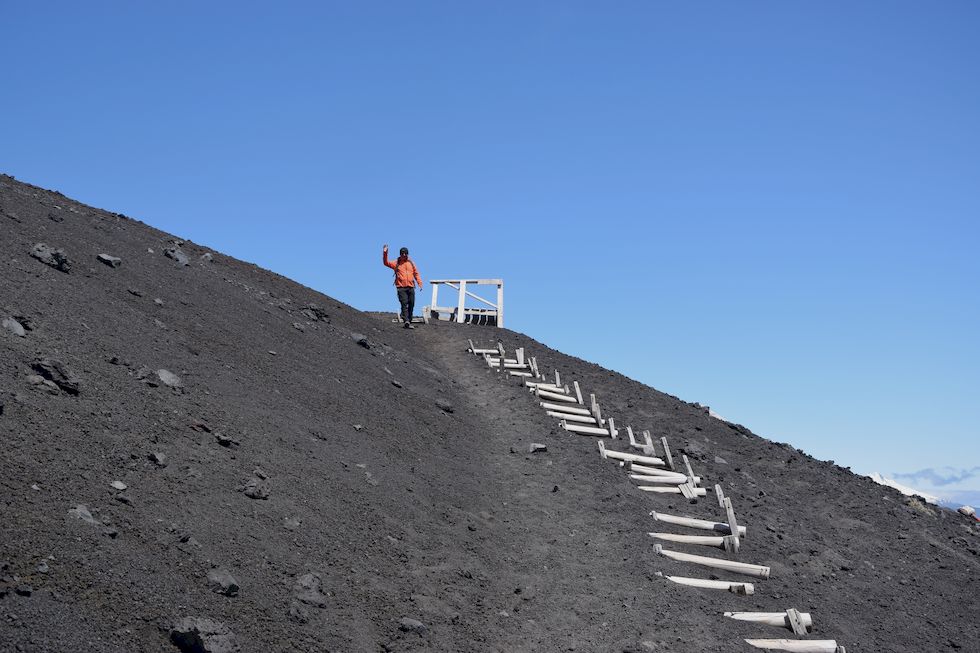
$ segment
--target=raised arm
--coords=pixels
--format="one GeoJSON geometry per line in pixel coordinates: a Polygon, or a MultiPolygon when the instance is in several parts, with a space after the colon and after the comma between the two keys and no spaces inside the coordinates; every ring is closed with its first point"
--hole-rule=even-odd
{"type": "Polygon", "coordinates": [[[395,262],[389,261],[388,256],[388,246],[386,243],[383,247],[383,256],[382,261],[384,265],[395,270],[396,266],[395,262]]]}

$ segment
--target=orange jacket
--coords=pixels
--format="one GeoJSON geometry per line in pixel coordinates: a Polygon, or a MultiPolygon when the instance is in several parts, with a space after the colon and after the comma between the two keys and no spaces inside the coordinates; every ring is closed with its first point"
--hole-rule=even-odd
{"type": "Polygon", "coordinates": [[[394,262],[388,260],[387,251],[383,251],[383,264],[386,266],[395,270],[395,276],[394,285],[397,287],[413,287],[413,282],[417,282],[419,289],[423,289],[423,284],[419,273],[414,263],[407,257],[400,257],[394,262]]]}

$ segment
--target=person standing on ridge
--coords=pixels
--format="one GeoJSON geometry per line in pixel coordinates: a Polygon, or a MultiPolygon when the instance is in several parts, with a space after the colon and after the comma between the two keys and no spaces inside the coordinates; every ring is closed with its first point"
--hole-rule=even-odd
{"type": "Polygon", "coordinates": [[[404,328],[414,329],[412,322],[415,300],[415,289],[414,285],[416,282],[420,291],[423,287],[422,281],[415,263],[408,258],[409,251],[405,246],[400,249],[398,259],[393,262],[388,260],[388,247],[386,243],[383,247],[383,264],[395,271],[395,280],[394,280],[401,309],[401,317],[404,323],[404,328]]]}

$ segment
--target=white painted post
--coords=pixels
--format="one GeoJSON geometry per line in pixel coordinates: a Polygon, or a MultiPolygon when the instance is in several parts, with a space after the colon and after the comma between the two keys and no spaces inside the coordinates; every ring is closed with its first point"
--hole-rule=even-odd
{"type": "Polygon", "coordinates": [[[729,529],[732,534],[738,534],[738,527],[732,503],[730,497],[725,497],[724,502],[729,525],[729,529]]]}
{"type": "Polygon", "coordinates": [[[502,281],[497,284],[497,328],[504,328],[504,306],[503,285],[502,281]]]}
{"type": "MultiPolygon", "coordinates": [[[[435,283],[430,282],[432,289],[432,295],[431,306],[430,310],[435,309],[438,305],[437,303],[438,291],[441,284],[435,283]]],[[[472,346],[472,340],[471,342],[471,348],[472,346]]]]}
{"type": "Polygon", "coordinates": [[[844,647],[838,646],[836,640],[800,640],[778,639],[744,639],[747,643],[755,648],[767,650],[781,651],[785,651],[793,653],[844,653],[844,647]]]}
{"type": "Polygon", "coordinates": [[[569,404],[558,404],[547,402],[540,402],[541,407],[549,411],[558,411],[584,416],[588,416],[590,415],[589,411],[569,404]]]}
{"type": "Polygon", "coordinates": [[[724,544],[724,536],[707,536],[683,535],[668,533],[651,532],[647,534],[655,539],[672,542],[707,546],[715,548],[723,548],[724,544]]]}
{"type": "Polygon", "coordinates": [[[579,405],[584,405],[583,396],[578,382],[573,380],[573,384],[576,396],[577,401],[579,405]]]}
{"type": "Polygon", "coordinates": [[[608,418],[608,432],[611,438],[616,439],[618,432],[615,428],[614,418],[608,418]]]}
{"type": "Polygon", "coordinates": [[[716,496],[718,500],[720,508],[724,509],[725,505],[724,503],[725,497],[722,489],[720,484],[716,484],[714,489],[715,489],[716,496]]]}
{"type": "Polygon", "coordinates": [[[706,496],[707,489],[701,488],[697,488],[689,489],[689,486],[684,485],[670,486],[664,486],[657,485],[653,486],[638,486],[637,489],[647,492],[662,494],[684,494],[686,490],[690,494],[685,497],[691,499],[702,496],[706,496]]]}
{"type": "Polygon", "coordinates": [[[666,437],[662,437],[661,440],[665,453],[665,457],[668,465],[671,470],[675,470],[674,464],[670,449],[666,437]]]}
{"type": "Polygon", "coordinates": [[[650,432],[648,430],[644,430],[643,433],[645,444],[649,451],[649,455],[655,455],[655,449],[654,444],[652,440],[650,432]]]}
{"type": "Polygon", "coordinates": [[[465,280],[461,280],[459,284],[458,296],[457,319],[456,318],[457,323],[465,323],[465,309],[466,287],[467,282],[465,280]]]}
{"type": "Polygon", "coordinates": [[[655,544],[656,553],[665,557],[678,561],[691,563],[755,577],[766,579],[770,577],[770,568],[766,566],[750,564],[715,558],[690,554],[663,549],[660,544],[655,544]]]}
{"type": "Polygon", "coordinates": [[[524,359],[524,347],[516,349],[516,359],[518,363],[523,366],[525,362],[524,359]]]}
{"type": "MultiPolygon", "coordinates": [[[[650,515],[656,521],[698,529],[731,534],[731,529],[729,524],[685,517],[677,516],[651,511],[650,515]]],[[[744,537],[747,530],[745,526],[738,526],[738,535],[744,537]]]]}
{"type": "Polygon", "coordinates": [[[754,595],[754,585],[750,583],[736,582],[716,580],[710,580],[672,576],[665,577],[672,582],[683,585],[711,589],[724,589],[736,594],[745,595],[754,595]]]}

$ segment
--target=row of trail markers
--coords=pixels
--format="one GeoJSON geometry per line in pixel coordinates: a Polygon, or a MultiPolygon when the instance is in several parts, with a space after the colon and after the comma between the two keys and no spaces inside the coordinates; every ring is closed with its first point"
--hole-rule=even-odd
{"type": "MultiPolygon", "coordinates": [[[[724,513],[718,520],[696,518],[653,511],[649,515],[655,523],[687,529],[698,533],[649,532],[656,554],[669,560],[697,566],[707,575],[732,575],[764,580],[770,577],[771,567],[730,559],[740,554],[748,529],[738,522],[732,499],[724,495],[721,486],[703,487],[704,478],[696,474],[686,454],[676,459],[665,436],[659,439],[660,452],[649,431],[644,430],[638,438],[630,425],[625,427],[626,439],[622,439],[614,417],[603,415],[596,394],[589,394],[587,403],[577,380],[569,387],[557,369],[553,378],[543,375],[535,357],[529,357],[523,348],[517,348],[509,359],[501,342],[492,347],[479,348],[469,339],[469,352],[481,357],[487,365],[508,379],[519,379],[549,417],[557,419],[560,426],[571,435],[596,437],[600,458],[620,465],[639,490],[653,494],[681,495],[694,505],[711,491],[717,500],[717,510],[724,513]],[[693,554],[666,548],[675,545],[691,545],[719,551],[712,555],[693,554]]],[[[846,653],[845,647],[832,640],[806,639],[814,627],[812,615],[791,608],[783,612],[724,612],[725,618],[791,630],[798,639],[745,639],[746,644],[756,649],[805,653],[846,653]]],[[[755,594],[755,584],[736,579],[728,580],[666,575],[668,582],[683,586],[722,590],[743,596],[755,594]]]]}

